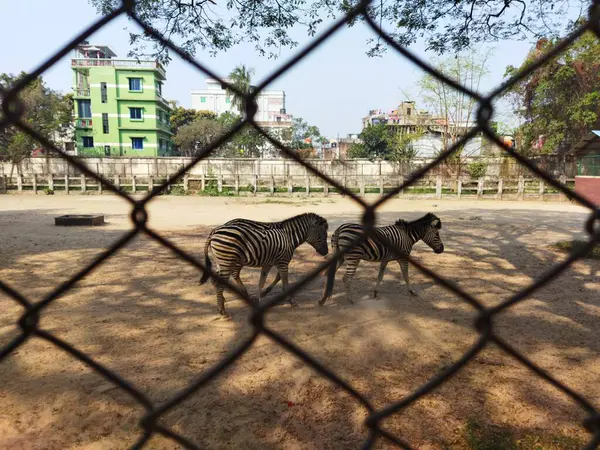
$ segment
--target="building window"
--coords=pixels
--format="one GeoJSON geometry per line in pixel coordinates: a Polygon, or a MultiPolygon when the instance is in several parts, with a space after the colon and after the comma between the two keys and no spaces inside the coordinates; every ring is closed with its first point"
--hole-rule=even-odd
{"type": "Polygon", "coordinates": [[[78,100],[78,117],[81,118],[90,118],[92,117],[91,108],[91,101],[89,100],[78,100]]]}
{"type": "Polygon", "coordinates": [[[83,145],[84,148],[93,148],[94,146],[93,137],[84,137],[86,136],[82,137],[83,145]]]}
{"type": "Polygon", "coordinates": [[[407,108],[407,115],[410,116],[411,114],[411,108],[407,108]]]}
{"type": "Polygon", "coordinates": [[[206,97],[200,97],[201,104],[202,103],[206,103],[206,97]]]}
{"type": "Polygon", "coordinates": [[[143,119],[142,114],[142,108],[130,108],[130,119],[133,120],[141,120],[143,119]]]}
{"type": "Polygon", "coordinates": [[[103,103],[107,103],[107,84],[104,82],[99,83],[101,84],[100,89],[101,87],[101,102],[103,103]]]}
{"type": "Polygon", "coordinates": [[[109,123],[108,114],[106,113],[102,113],[102,121],[103,133],[105,134],[109,134],[109,123]]]}
{"type": "Polygon", "coordinates": [[[140,92],[142,91],[142,78],[129,78],[129,91],[140,92]]]}
{"type": "Polygon", "coordinates": [[[232,101],[231,100],[230,97],[226,97],[225,101],[227,105],[228,104],[232,101]]]}
{"type": "Polygon", "coordinates": [[[157,94],[160,96],[162,96],[162,83],[158,82],[156,82],[155,85],[157,94]]]}
{"type": "Polygon", "coordinates": [[[132,142],[132,149],[135,150],[143,150],[143,142],[144,138],[131,138],[132,142]]]}

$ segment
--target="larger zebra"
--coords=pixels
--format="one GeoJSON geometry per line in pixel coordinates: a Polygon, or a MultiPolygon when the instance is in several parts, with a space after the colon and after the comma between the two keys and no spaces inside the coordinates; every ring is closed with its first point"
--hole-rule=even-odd
{"type": "MultiPolygon", "coordinates": [[[[441,220],[434,213],[429,213],[418,219],[413,221],[398,220],[395,224],[381,227],[375,227],[374,232],[384,237],[399,250],[399,254],[383,243],[370,237],[360,244],[348,251],[338,262],[334,269],[330,270],[322,297],[318,303],[321,307],[332,294],[335,273],[345,261],[346,269],[343,279],[346,290],[348,302],[354,303],[351,293],[351,282],[361,260],[381,262],[373,297],[377,299],[378,289],[383,277],[385,269],[389,261],[394,260],[398,261],[408,292],[412,295],[417,295],[410,285],[408,273],[408,260],[405,256],[409,255],[415,242],[422,240],[438,254],[444,252],[444,246],[439,233],[442,226],[441,220]]],[[[358,239],[363,233],[363,225],[352,223],[346,223],[337,228],[331,238],[332,251],[336,253],[352,245],[352,241],[358,239]]]]}
{"type": "MultiPolygon", "coordinates": [[[[272,266],[276,266],[278,273],[275,283],[281,279],[285,291],[288,285],[288,266],[296,248],[306,241],[320,254],[325,257],[328,253],[327,236],[328,224],[325,218],[313,213],[304,213],[279,222],[261,222],[244,219],[234,219],[216,228],[209,234],[205,246],[205,270],[200,280],[201,285],[208,280],[212,264],[208,254],[210,248],[218,266],[218,279],[228,280],[231,275],[241,291],[247,295],[247,290],[241,280],[240,273],[244,266],[261,267],[258,302],[262,299],[261,291],[272,266]]],[[[226,316],[223,293],[224,283],[214,282],[217,292],[217,306],[219,314],[226,316]]],[[[291,295],[288,299],[292,306],[296,305],[291,295]]]]}

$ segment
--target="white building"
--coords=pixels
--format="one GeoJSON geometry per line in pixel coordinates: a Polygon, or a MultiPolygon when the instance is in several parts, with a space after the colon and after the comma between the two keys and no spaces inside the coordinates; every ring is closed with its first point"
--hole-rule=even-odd
{"type": "MultiPolygon", "coordinates": [[[[285,92],[282,90],[263,90],[257,97],[258,110],[255,119],[260,124],[266,127],[280,128],[291,125],[291,116],[287,114],[285,103],[285,92]]],[[[214,79],[206,79],[206,89],[192,90],[192,108],[198,110],[206,110],[211,111],[219,115],[225,112],[233,112],[238,113],[238,111],[233,109],[230,97],[219,81],[214,79]]]]}

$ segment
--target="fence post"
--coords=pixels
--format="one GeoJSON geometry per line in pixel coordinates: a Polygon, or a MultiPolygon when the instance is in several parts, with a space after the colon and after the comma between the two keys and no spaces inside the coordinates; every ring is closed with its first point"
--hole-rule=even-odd
{"type": "Polygon", "coordinates": [[[18,192],[22,192],[23,188],[23,181],[22,174],[17,174],[17,188],[18,192]]]}
{"type": "Polygon", "coordinates": [[[258,175],[255,174],[254,177],[254,194],[256,197],[258,190],[258,175]]]}
{"type": "Polygon", "coordinates": [[[482,198],[484,190],[484,180],[481,176],[478,180],[477,196],[478,198],[482,198]]]}
{"type": "Polygon", "coordinates": [[[206,181],[204,171],[201,175],[201,191],[204,192],[205,190],[206,181]]]}
{"type": "Polygon", "coordinates": [[[364,196],[365,192],[365,183],[363,175],[362,177],[361,175],[359,183],[360,185],[360,195],[363,196],[364,196]]]}
{"type": "Polygon", "coordinates": [[[68,174],[65,174],[64,179],[65,190],[66,194],[69,194],[69,178],[68,174]]]}
{"type": "Polygon", "coordinates": [[[136,175],[132,175],[132,184],[131,189],[132,187],[132,193],[136,193],[137,185],[136,175]]]}
{"type": "Polygon", "coordinates": [[[457,195],[458,199],[460,199],[462,194],[462,177],[459,177],[457,181],[457,195]]]}
{"type": "Polygon", "coordinates": [[[221,173],[218,178],[218,191],[220,194],[223,190],[223,176],[221,173]]]}
{"type": "MultiPolygon", "coordinates": [[[[343,184],[343,188],[346,189],[347,189],[347,177],[345,172],[344,171],[343,184]]],[[[345,192],[343,192],[341,193],[343,197],[345,196],[345,192]]]]}
{"type": "Polygon", "coordinates": [[[86,179],[85,174],[81,174],[80,178],[81,180],[81,192],[86,192],[87,188],[86,183],[86,179]]]}
{"type": "Polygon", "coordinates": [[[306,195],[307,197],[310,196],[310,178],[308,174],[307,174],[305,179],[306,187],[306,195]]]}
{"type": "Polygon", "coordinates": [[[544,180],[540,180],[539,191],[540,200],[543,200],[545,191],[545,184],[544,180]]]}
{"type": "Polygon", "coordinates": [[[186,193],[189,191],[189,176],[187,173],[184,175],[183,182],[183,188],[186,193]]]}
{"type": "Polygon", "coordinates": [[[274,195],[275,189],[275,184],[274,177],[272,174],[270,177],[270,186],[269,190],[271,195],[274,195]]]}
{"type": "MultiPolygon", "coordinates": [[[[404,182],[404,177],[402,176],[400,177],[399,178],[399,186],[401,186],[404,182]]],[[[404,194],[404,189],[401,189],[398,194],[399,197],[402,197],[404,194]]]]}
{"type": "MultiPolygon", "coordinates": [[[[563,184],[566,188],[567,179],[566,175],[562,174],[559,178],[560,183],[563,184]]],[[[566,195],[564,193],[560,192],[559,193],[559,201],[566,201],[567,199],[566,195]]]]}
{"type": "Polygon", "coordinates": [[[54,183],[53,176],[54,175],[50,174],[48,176],[48,189],[52,191],[54,191],[54,183]]]}
{"type": "Polygon", "coordinates": [[[239,175],[236,174],[235,179],[235,195],[239,195],[239,175]]]}
{"type": "MultiPolygon", "coordinates": [[[[380,195],[383,195],[384,191],[384,180],[383,175],[380,174],[379,177],[379,185],[380,195]]],[[[380,163],[380,167],[381,169],[381,165],[380,163]]]]}
{"type": "Polygon", "coordinates": [[[323,180],[323,192],[325,197],[327,197],[329,194],[329,185],[327,181],[323,180]]]}
{"type": "Polygon", "coordinates": [[[517,193],[520,200],[521,198],[521,201],[524,197],[524,178],[521,174],[519,177],[518,184],[517,193]]]}
{"type": "Polygon", "coordinates": [[[37,194],[37,177],[35,173],[34,173],[32,177],[32,182],[33,190],[34,194],[37,194]]]}
{"type": "Polygon", "coordinates": [[[292,196],[293,190],[293,183],[292,176],[288,175],[288,180],[287,178],[288,184],[288,186],[287,187],[289,196],[292,196]]]}
{"type": "Polygon", "coordinates": [[[497,199],[500,200],[502,199],[503,193],[503,180],[501,177],[498,182],[498,188],[497,199]]]}
{"type": "Polygon", "coordinates": [[[437,175],[436,178],[436,197],[437,199],[441,199],[442,197],[442,177],[439,175],[437,175]]]}
{"type": "Polygon", "coordinates": [[[8,188],[7,182],[7,177],[4,173],[2,176],[3,182],[3,193],[6,194],[7,194],[8,188]]]}
{"type": "Polygon", "coordinates": [[[154,180],[152,175],[149,175],[148,181],[148,185],[147,190],[148,188],[148,192],[152,192],[154,189],[154,180]]]}

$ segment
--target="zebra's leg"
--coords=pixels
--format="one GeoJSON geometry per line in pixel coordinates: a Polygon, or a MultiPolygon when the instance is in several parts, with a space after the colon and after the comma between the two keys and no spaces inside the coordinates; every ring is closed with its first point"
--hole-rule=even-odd
{"type": "MultiPolygon", "coordinates": [[[[264,292],[269,292],[269,288],[263,292],[262,289],[266,281],[269,272],[272,266],[268,265],[269,266],[263,266],[261,270],[258,289],[259,291],[258,298],[256,302],[257,305],[260,305],[264,292]]],[[[278,282],[279,277],[279,273],[277,273],[277,277],[276,279],[278,282]]],[[[277,283],[273,283],[270,287],[274,286],[277,283]]]]}
{"type": "Polygon", "coordinates": [[[404,258],[400,258],[402,259],[398,259],[398,261],[405,283],[407,287],[408,293],[414,296],[418,295],[416,291],[415,290],[411,288],[409,278],[408,270],[409,266],[408,264],[408,260],[404,258]]]}
{"type": "Polygon", "coordinates": [[[378,289],[381,282],[383,278],[386,267],[388,263],[388,260],[382,260],[380,263],[379,271],[377,280],[376,285],[374,291],[373,298],[377,299],[378,297],[378,289]]]}
{"type": "MultiPolygon", "coordinates": [[[[325,302],[327,299],[327,277],[324,284],[324,285],[322,297],[318,302],[318,306],[323,306],[325,302]]],[[[344,262],[344,258],[342,257],[341,259],[337,261],[336,267],[335,269],[334,276],[335,278],[335,274],[343,264],[344,262]]],[[[326,278],[328,274],[328,269],[326,269],[325,274],[326,278]]]]}
{"type": "Polygon", "coordinates": [[[217,294],[217,306],[219,314],[225,317],[229,316],[225,309],[224,302],[225,304],[225,299],[223,293],[225,286],[222,282],[228,280],[231,274],[231,269],[227,267],[221,267],[218,272],[218,276],[219,280],[215,282],[217,294]]]}
{"type": "Polygon", "coordinates": [[[346,270],[343,279],[344,284],[346,291],[348,303],[354,304],[352,292],[351,285],[353,279],[357,268],[361,260],[357,258],[358,259],[346,260],[346,270]]]}
{"type": "Polygon", "coordinates": [[[240,268],[237,268],[232,272],[233,278],[236,283],[236,284],[242,293],[247,297],[249,297],[249,295],[247,289],[243,283],[241,279],[240,275],[242,268],[243,267],[238,267],[240,268]]]}
{"type": "MultiPolygon", "coordinates": [[[[284,263],[280,263],[277,265],[278,271],[279,274],[283,285],[283,291],[286,292],[288,288],[288,262],[284,263]]],[[[292,307],[296,307],[297,305],[292,296],[291,295],[287,297],[289,302],[292,307]]]]}
{"type": "MultiPolygon", "coordinates": [[[[261,292],[261,298],[267,295],[277,284],[281,279],[281,277],[278,271],[277,270],[276,277],[274,280],[266,289],[261,292]]],[[[265,276],[265,282],[269,272],[267,269],[267,272],[265,276]]],[[[270,266],[269,269],[270,271],[270,266]]]]}

